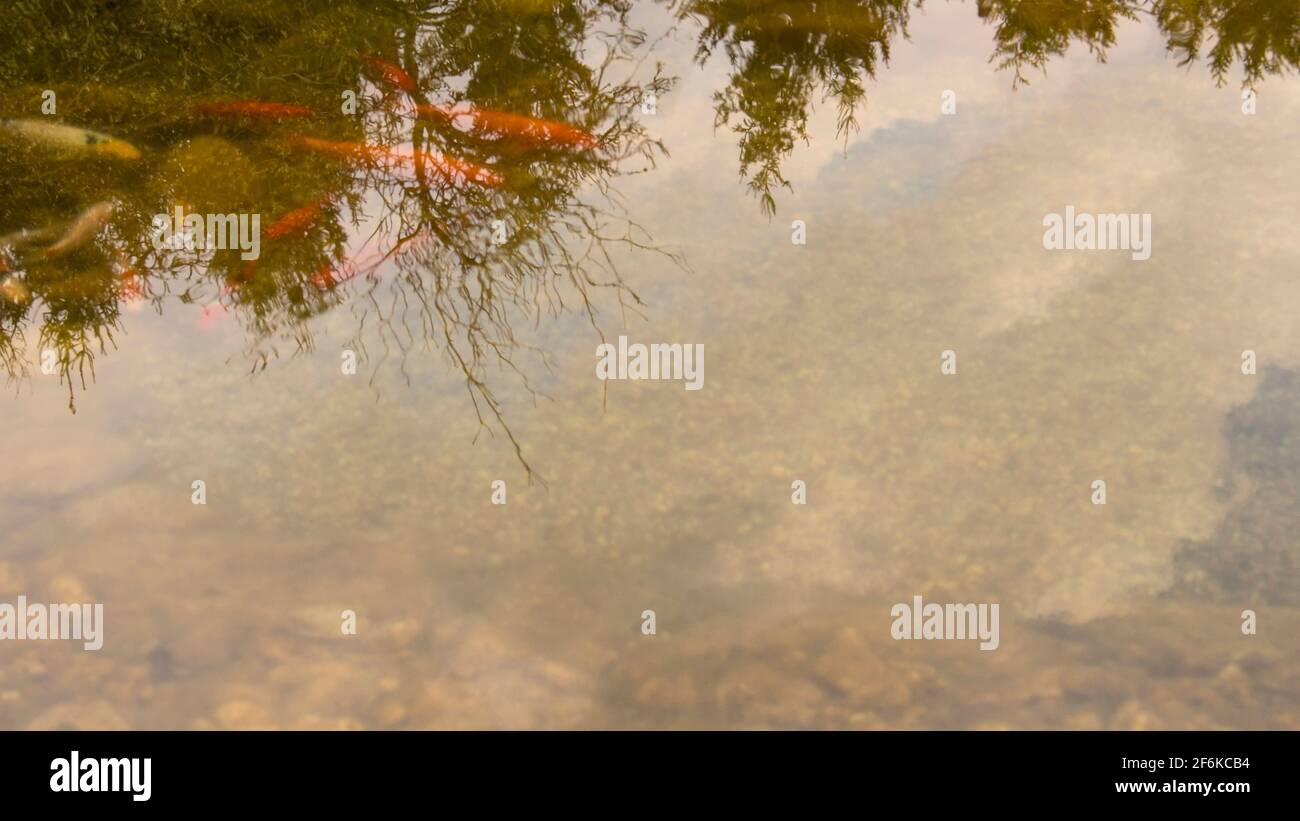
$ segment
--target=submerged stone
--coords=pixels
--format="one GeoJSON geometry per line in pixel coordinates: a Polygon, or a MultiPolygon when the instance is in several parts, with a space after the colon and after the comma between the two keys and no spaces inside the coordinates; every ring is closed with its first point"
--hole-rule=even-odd
{"type": "Polygon", "coordinates": [[[1300,521],[1300,372],[1271,367],[1261,372],[1262,383],[1253,400],[1230,411],[1224,426],[1229,450],[1223,483],[1226,488],[1246,486],[1248,495],[1225,516],[1212,538],[1184,544],[1176,558],[1174,594],[1182,593],[1241,603],[1300,606],[1300,545],[1295,538],[1296,523],[1300,521]]]}
{"type": "Polygon", "coordinates": [[[219,137],[203,136],[188,141],[171,150],[153,180],[153,186],[169,205],[188,205],[193,211],[223,213],[245,208],[258,200],[262,187],[253,171],[253,164],[247,155],[233,143],[219,137]]]}

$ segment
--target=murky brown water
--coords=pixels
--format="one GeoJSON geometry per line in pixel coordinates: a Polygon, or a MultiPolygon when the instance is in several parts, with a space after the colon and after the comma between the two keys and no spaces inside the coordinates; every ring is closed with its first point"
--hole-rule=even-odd
{"type": "Polygon", "coordinates": [[[1179,68],[1178,17],[1122,19],[1122,3],[1043,3],[1035,16],[1010,3],[642,4],[514,2],[414,4],[388,17],[347,4],[152,3],[95,16],[92,35],[116,20],[130,36],[61,37],[86,21],[21,9],[0,41],[0,119],[57,121],[113,135],[141,156],[94,154],[0,126],[0,234],[50,227],[53,237],[12,248],[4,263],[29,296],[0,300],[0,357],[12,377],[0,454],[0,600],[103,602],[106,640],[98,653],[71,642],[0,642],[0,727],[37,728],[757,727],[1300,728],[1300,325],[1300,184],[1300,89],[1294,78],[1300,29],[1294,3],[1209,3],[1225,31],[1250,30],[1219,86],[1205,51],[1179,68]],[[262,257],[250,267],[228,250],[192,265],[149,248],[149,218],[176,207],[262,214],[262,257]],[[1043,250],[1043,216],[1064,209],[1153,215],[1153,256],[1043,250]],[[597,381],[594,353],[603,337],[706,345],[705,383],[597,381]],[[1000,645],[891,639],[892,604],[925,601],[1000,603],[1000,645]],[[395,170],[358,145],[410,147],[413,139],[446,162],[473,163],[502,178],[490,185],[430,165],[395,170]],[[596,141],[498,120],[411,115],[415,99],[567,123],[596,141]],[[78,213],[103,200],[116,207],[100,238],[66,254],[45,252],[78,213]],[[358,259],[421,231],[408,252],[349,279],[358,259]],[[199,110],[234,101],[274,101],[314,112],[199,110]],[[285,215],[326,198],[329,204],[268,239],[285,215]],[[836,127],[859,82],[858,132],[836,127]],[[1258,93],[1256,114],[1242,114],[1245,75],[1258,93]],[[1024,85],[994,50],[1022,55],[1024,85]],[[358,92],[360,114],[338,114],[345,90],[358,92]],[[940,373],[942,351],[958,352],[957,375],[940,373]],[[792,481],[807,482],[807,505],[791,504],[792,481]],[[1258,613],[1258,634],[1242,635],[1244,609],[1258,613]],[[357,635],[341,634],[343,610],[357,613],[357,635]],[[1107,481],[1107,504],[1091,503],[1093,480],[1107,481]],[[956,91],[956,115],[940,114],[943,91],[956,91]],[[355,376],[340,368],[345,349],[360,354],[355,376]],[[807,245],[791,244],[792,220],[806,224],[807,245]],[[1257,352],[1259,374],[1241,373],[1246,349],[1257,352]],[[43,90],[56,92],[57,114],[41,114],[43,90]],[[206,505],[191,504],[193,481],[206,482],[206,505]],[[657,634],[642,635],[644,610],[655,610],[657,634]],[[506,482],[507,504],[492,504],[493,481],[506,482]]]}

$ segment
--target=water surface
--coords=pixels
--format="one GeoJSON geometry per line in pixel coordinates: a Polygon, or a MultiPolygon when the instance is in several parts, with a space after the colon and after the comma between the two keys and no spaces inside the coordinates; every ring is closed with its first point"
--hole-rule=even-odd
{"type": "Polygon", "coordinates": [[[10,377],[0,461],[0,599],[104,602],[106,645],[94,654],[69,641],[0,644],[0,726],[22,728],[808,727],[825,728],[1300,728],[1298,497],[1300,182],[1299,13],[1291,2],[1208,2],[1198,22],[1175,3],[623,2],[317,3],[159,2],[110,6],[25,3],[0,32],[0,118],[48,120],[108,133],[139,150],[139,159],[66,151],[0,129],[0,233],[65,226],[98,201],[116,204],[105,231],[67,255],[14,246],[4,260],[31,297],[0,301],[0,357],[10,377]],[[149,220],[174,208],[263,215],[263,255],[251,269],[231,250],[195,258],[154,252],[149,220]],[[596,380],[595,346],[622,333],[637,341],[704,343],[706,386],[596,380]],[[919,593],[928,601],[1000,603],[1001,646],[891,640],[889,608],[919,593]],[[1064,209],[1153,214],[1153,257],[1043,250],[1042,217],[1064,209]],[[568,125],[595,142],[564,140],[410,114],[414,105],[497,111],[568,125]],[[195,107],[253,100],[308,108],[312,116],[215,115],[195,107]],[[424,167],[313,147],[301,140],[412,150],[424,167]],[[488,186],[440,169],[433,157],[473,163],[502,178],[488,186]],[[265,238],[286,213],[327,201],[303,227],[265,238]],[[345,273],[401,245],[402,251],[349,279],[345,273]],[[340,635],[341,611],[358,614],[357,636],[340,635]],[[958,352],[958,375],[940,374],[942,351],[958,352]],[[808,505],[790,504],[794,479],[808,483],[808,505]],[[1259,614],[1258,635],[1241,635],[1244,609],[1259,614]],[[1107,480],[1107,505],[1091,504],[1093,480],[1107,480]],[[1259,374],[1241,373],[1245,349],[1258,353],[1259,374]],[[206,482],[207,505],[191,504],[192,481],[206,482]],[[791,221],[806,224],[807,245],[791,244],[791,221]],[[1256,114],[1243,115],[1243,87],[1257,92],[1256,114]],[[656,611],[657,635],[641,634],[644,610],[656,611]],[[493,481],[506,482],[508,503],[491,504],[493,481]],[[341,372],[344,351],[359,354],[356,375],[341,372]],[[43,91],[55,91],[57,113],[41,113],[43,91]]]}

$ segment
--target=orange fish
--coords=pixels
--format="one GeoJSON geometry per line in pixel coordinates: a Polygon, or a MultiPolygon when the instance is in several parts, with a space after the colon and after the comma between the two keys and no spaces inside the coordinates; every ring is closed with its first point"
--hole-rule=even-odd
{"type": "Polygon", "coordinates": [[[49,259],[67,254],[80,248],[95,239],[107,224],[116,207],[112,201],[104,201],[91,206],[76,217],[59,240],[45,249],[40,256],[44,259],[49,259]]]}
{"type": "MultiPolygon", "coordinates": [[[[394,243],[393,247],[386,252],[376,249],[359,259],[345,258],[336,266],[329,262],[324,263],[312,276],[311,281],[319,291],[331,290],[344,282],[363,274],[370,277],[385,263],[408,251],[411,243],[428,240],[433,236],[427,227],[423,227],[413,234],[394,243]]],[[[368,247],[368,242],[358,253],[368,247]]]]}
{"type": "Polygon", "coordinates": [[[337,266],[328,262],[321,265],[311,278],[311,282],[316,289],[320,291],[332,290],[341,284],[351,279],[361,272],[350,260],[344,260],[337,266]]]}
{"type": "Polygon", "coordinates": [[[320,291],[331,290],[338,285],[340,281],[334,275],[334,269],[331,263],[326,262],[320,266],[310,279],[313,285],[320,291]]]}
{"type": "Polygon", "coordinates": [[[325,208],[329,206],[330,200],[326,198],[303,206],[287,213],[278,220],[266,230],[265,235],[267,239],[275,239],[290,234],[301,232],[313,225],[325,208]]]}
{"type": "Polygon", "coordinates": [[[362,54],[361,59],[379,71],[385,82],[408,93],[414,93],[418,90],[418,86],[410,75],[398,66],[375,56],[362,54]]]}
{"type": "Polygon", "coordinates": [[[362,274],[372,274],[376,268],[388,259],[388,255],[376,251],[369,254],[359,261],[349,258],[344,258],[336,265],[330,262],[324,262],[311,278],[312,284],[320,291],[332,290],[338,286],[362,274]]]}
{"type": "MultiPolygon", "coordinates": [[[[316,221],[322,211],[329,206],[331,201],[329,197],[310,203],[287,213],[266,230],[265,235],[267,239],[274,239],[306,230],[316,221]]],[[[230,280],[230,286],[223,289],[223,293],[230,293],[231,289],[251,280],[257,272],[258,259],[250,259],[242,262],[238,276],[230,280]]]]}
{"type": "MultiPolygon", "coordinates": [[[[358,158],[371,164],[394,163],[412,163],[417,159],[416,152],[410,148],[395,148],[355,143],[322,140],[309,137],[297,136],[289,139],[292,144],[321,153],[347,158],[358,158]]],[[[451,156],[420,152],[419,159],[430,163],[445,175],[452,177],[459,176],[476,183],[488,186],[497,186],[504,183],[504,177],[489,168],[451,156]]]]}
{"type": "Polygon", "coordinates": [[[469,119],[471,129],[481,132],[489,132],[536,141],[588,149],[596,148],[599,142],[594,136],[582,130],[564,123],[538,119],[508,112],[485,109],[470,108],[466,110],[458,110],[430,104],[417,104],[416,109],[418,115],[428,118],[442,119],[450,123],[464,119],[469,119]]]}
{"type": "Polygon", "coordinates": [[[201,115],[269,119],[278,119],[301,118],[314,116],[315,111],[306,107],[282,103],[258,101],[237,101],[235,102],[217,102],[201,103],[194,106],[192,110],[201,115]]]}

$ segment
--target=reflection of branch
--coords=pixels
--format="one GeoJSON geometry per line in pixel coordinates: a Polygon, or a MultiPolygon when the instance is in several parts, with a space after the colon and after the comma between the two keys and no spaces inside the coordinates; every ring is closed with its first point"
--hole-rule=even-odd
{"type": "Polygon", "coordinates": [[[1083,41],[1100,62],[1106,61],[1107,50],[1114,45],[1116,28],[1120,20],[1136,20],[1141,0],[1040,0],[1032,5],[1015,0],[979,0],[978,9],[980,17],[994,21],[996,46],[990,62],[997,60],[999,70],[1011,68],[1014,73],[1012,87],[1029,83],[1022,69],[1026,66],[1045,73],[1047,63],[1051,58],[1063,56],[1073,40],[1083,41]]]}
{"type": "Polygon", "coordinates": [[[1214,31],[1215,40],[1207,55],[1210,68],[1218,84],[1223,85],[1235,60],[1241,60],[1243,71],[1243,86],[1252,87],[1267,74],[1281,74],[1291,70],[1300,70],[1300,4],[1286,0],[1155,0],[1152,12],[1168,39],[1168,51],[1182,54],[1178,64],[1185,66],[1200,58],[1202,45],[1209,31],[1214,31]]]}
{"type": "Polygon", "coordinates": [[[99,294],[89,297],[61,299],[45,296],[45,321],[39,333],[40,354],[43,360],[47,351],[55,352],[61,384],[66,381],[69,393],[69,409],[75,414],[75,398],[74,369],[84,391],[87,386],[86,378],[88,369],[93,382],[95,375],[94,365],[95,347],[102,353],[107,353],[107,345],[116,346],[112,331],[121,329],[116,296],[105,299],[99,294]]]}
{"type": "Polygon", "coordinates": [[[26,312],[24,307],[0,301],[0,360],[6,372],[6,382],[15,384],[15,389],[28,374],[27,362],[24,354],[25,342],[23,331],[23,323],[26,312]]]}
{"type": "Polygon", "coordinates": [[[878,64],[889,60],[893,39],[907,36],[907,27],[912,0],[830,0],[816,4],[787,0],[674,0],[673,8],[680,19],[696,19],[701,27],[696,57],[703,64],[719,49],[733,66],[728,85],[714,94],[715,127],[729,126],[738,138],[741,174],[769,217],[776,213],[775,189],[791,187],[780,169],[800,141],[808,141],[807,123],[815,92],[822,89],[822,100],[835,99],[837,106],[837,133],[846,141],[856,126],[856,110],[866,99],[864,79],[873,78],[878,64]]]}
{"type": "MultiPolygon", "coordinates": [[[[606,71],[620,55],[615,44],[594,74],[571,60],[554,61],[576,74],[562,92],[582,94],[568,105],[584,114],[584,126],[600,122],[599,150],[560,150],[545,144],[526,145],[511,137],[483,137],[427,118],[407,119],[393,114],[380,118],[366,141],[373,145],[412,144],[413,174],[400,176],[381,168],[362,168],[364,186],[383,204],[382,227],[370,236],[398,236],[373,265],[351,269],[348,274],[375,273],[355,310],[360,326],[353,344],[365,354],[365,335],[377,333],[382,350],[370,383],[390,356],[398,356],[400,374],[409,381],[405,361],[421,341],[427,348],[434,339],[463,378],[482,432],[504,431],[531,480],[536,475],[506,419],[506,412],[487,375],[490,364],[514,374],[534,402],[541,395],[518,358],[521,353],[534,354],[549,371],[548,353],[520,342],[512,327],[519,317],[535,323],[543,314],[562,314],[574,300],[600,336],[596,292],[612,291],[624,316],[643,302],[619,274],[609,245],[658,252],[684,266],[679,255],[659,249],[641,227],[625,217],[608,184],[625,158],[642,157],[652,166],[663,146],[647,137],[633,115],[644,94],[665,92],[671,83],[657,74],[647,85],[605,84],[606,71]],[[500,191],[453,184],[445,175],[430,173],[425,156],[464,156],[499,171],[507,185],[500,191]],[[391,261],[401,271],[381,298],[379,268],[391,261]],[[585,188],[604,198],[604,208],[583,200],[579,193],[585,188]],[[499,222],[508,239],[498,246],[488,226],[499,222]]],[[[423,101],[439,76],[454,76],[465,69],[455,65],[431,67],[404,60],[403,70],[412,77],[422,76],[414,96],[423,101]]],[[[473,54],[480,74],[489,72],[481,54],[473,54]]],[[[505,103],[502,108],[519,110],[518,104],[505,103]]],[[[531,97],[546,99],[539,88],[531,97]]]]}
{"type": "MultiPolygon", "coordinates": [[[[656,69],[649,79],[636,70],[648,39],[629,24],[630,0],[563,0],[503,10],[497,3],[458,0],[434,5],[393,0],[353,31],[357,14],[318,15],[320,38],[350,45],[339,53],[373,56],[368,69],[357,58],[302,61],[301,41],[270,38],[236,60],[220,30],[181,19],[166,51],[142,42],[140,65],[174,62],[174,42],[205,42],[204,59],[165,83],[166,92],[207,97],[219,83],[222,96],[275,97],[316,111],[316,116],[291,124],[246,121],[221,132],[200,152],[179,140],[216,122],[194,123],[142,99],[119,130],[166,150],[146,154],[147,173],[111,180],[122,207],[114,220],[122,249],[149,247],[150,215],[207,194],[208,175],[258,178],[257,187],[214,185],[209,210],[288,214],[330,192],[338,208],[324,209],[313,223],[270,236],[256,265],[246,265],[231,251],[137,253],[130,258],[141,289],[159,306],[173,288],[182,303],[205,302],[239,319],[249,370],[261,371],[284,350],[291,356],[314,349],[315,318],[351,300],[359,352],[379,341],[372,384],[391,356],[409,382],[408,358],[419,349],[440,349],[464,379],[481,431],[504,432],[531,479],[535,474],[507,421],[509,405],[491,369],[519,382],[533,402],[546,396],[528,375],[533,355],[550,372],[549,354],[516,335],[520,321],[536,326],[543,317],[580,310],[601,338],[599,308],[617,305],[625,321],[643,302],[618,272],[614,247],[659,252],[685,267],[678,254],[660,250],[640,226],[629,220],[611,185],[615,177],[652,168],[666,152],[636,118],[644,96],[665,94],[673,84],[656,69]],[[334,89],[361,82],[362,117],[339,117],[334,89]],[[376,104],[366,89],[389,91],[376,104]],[[384,87],[394,77],[401,94],[384,87]],[[388,60],[396,71],[374,70],[388,60]],[[435,112],[474,112],[439,118],[435,112]],[[631,66],[620,81],[617,66],[631,66]]],[[[122,289],[61,297],[33,281],[33,292],[62,307],[46,318],[41,342],[55,345],[69,383],[94,377],[94,355],[111,343],[122,289]]],[[[115,43],[91,32],[86,48],[44,35],[25,18],[21,26],[64,66],[79,65],[68,53],[112,62],[115,43]]],[[[7,303],[0,312],[0,361],[15,375],[25,362],[16,347],[31,313],[12,318],[7,303]]],[[[105,12],[133,32],[155,30],[131,8],[105,12]]],[[[23,170],[14,189],[50,193],[49,182],[23,170]]],[[[41,215],[41,207],[0,190],[0,205],[41,215]]],[[[13,167],[0,155],[0,174],[13,167]]]]}
{"type": "Polygon", "coordinates": [[[1013,87],[1026,82],[1023,66],[1045,72],[1048,60],[1064,55],[1072,42],[1083,42],[1099,61],[1105,61],[1108,49],[1115,44],[1118,23],[1145,15],[1152,17],[1166,38],[1166,51],[1179,55],[1179,65],[1186,66],[1202,57],[1202,45],[1213,31],[1214,43],[1205,56],[1217,84],[1223,85],[1233,64],[1241,61],[1244,86],[1252,86],[1267,73],[1276,74],[1300,68],[1300,5],[1290,0],[1035,0],[1034,4],[1015,0],[978,0],[979,16],[994,22],[996,46],[993,58],[1000,68],[1014,70],[1013,87]]]}

